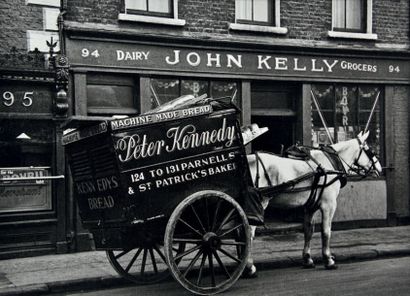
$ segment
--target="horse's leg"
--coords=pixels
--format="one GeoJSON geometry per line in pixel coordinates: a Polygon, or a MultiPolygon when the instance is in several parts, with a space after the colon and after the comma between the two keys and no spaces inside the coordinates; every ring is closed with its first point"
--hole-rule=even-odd
{"type": "Polygon", "coordinates": [[[257,270],[254,264],[254,261],[252,255],[252,250],[253,242],[255,235],[256,230],[256,226],[250,226],[251,230],[251,240],[248,259],[247,258],[247,263],[242,275],[243,278],[253,278],[257,277],[257,270]]]}
{"type": "Polygon", "coordinates": [[[304,214],[304,221],[303,225],[304,229],[304,246],[302,255],[303,257],[303,267],[306,268],[314,268],[315,266],[313,259],[311,257],[311,253],[310,244],[314,230],[314,224],[312,223],[313,219],[314,212],[308,211],[310,210],[305,209],[304,214]]]}
{"type": "Polygon", "coordinates": [[[334,197],[321,205],[322,219],[322,255],[324,260],[325,268],[328,269],[337,269],[337,265],[335,263],[334,258],[331,253],[330,249],[331,229],[332,221],[336,208],[337,203],[336,201],[336,197],[334,197]]]}

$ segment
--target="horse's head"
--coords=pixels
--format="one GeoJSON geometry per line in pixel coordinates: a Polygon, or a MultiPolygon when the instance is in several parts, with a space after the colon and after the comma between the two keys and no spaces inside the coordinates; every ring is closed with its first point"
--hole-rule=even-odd
{"type": "Polygon", "coordinates": [[[353,164],[359,169],[354,171],[361,175],[365,176],[373,172],[378,177],[382,172],[382,168],[380,163],[377,157],[369,147],[366,141],[369,135],[369,131],[365,132],[367,133],[360,132],[358,136],[357,135],[357,139],[359,146],[359,150],[358,155],[353,164]]]}

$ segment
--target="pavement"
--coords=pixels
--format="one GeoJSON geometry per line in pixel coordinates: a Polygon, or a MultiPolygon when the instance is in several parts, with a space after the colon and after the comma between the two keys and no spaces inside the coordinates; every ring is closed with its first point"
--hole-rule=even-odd
{"type": "MultiPolygon", "coordinates": [[[[91,251],[75,253],[51,255],[23,258],[0,260],[0,296],[23,295],[43,295],[63,292],[126,286],[133,284],[118,276],[106,258],[105,252],[99,251],[91,251]]],[[[338,263],[366,260],[371,260],[388,257],[410,256],[410,226],[399,226],[397,227],[369,228],[333,231],[331,242],[332,251],[338,263]]],[[[301,256],[303,244],[303,234],[301,230],[301,225],[287,225],[283,231],[275,225],[268,225],[264,228],[259,228],[258,234],[254,241],[253,248],[253,256],[256,266],[260,272],[267,269],[301,266],[301,256]]],[[[324,268],[321,261],[321,248],[320,233],[316,232],[313,237],[312,244],[312,255],[316,263],[316,268],[324,268]]]]}

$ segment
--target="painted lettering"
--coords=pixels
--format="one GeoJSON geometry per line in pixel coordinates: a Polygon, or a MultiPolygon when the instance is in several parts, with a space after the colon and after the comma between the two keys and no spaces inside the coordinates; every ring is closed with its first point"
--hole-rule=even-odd
{"type": "Polygon", "coordinates": [[[211,67],[213,66],[213,62],[215,63],[215,67],[221,67],[220,58],[220,54],[215,54],[214,58],[211,53],[207,53],[207,67],[211,67]]]}
{"type": "Polygon", "coordinates": [[[165,60],[167,64],[171,65],[175,65],[179,63],[180,61],[180,50],[174,50],[174,58],[175,59],[171,60],[170,56],[166,56],[165,60]]]}
{"type": "Polygon", "coordinates": [[[271,69],[270,65],[268,64],[268,60],[271,59],[271,56],[265,56],[265,57],[261,55],[258,55],[258,65],[257,69],[263,69],[265,67],[265,68],[269,70],[270,69],[271,69]],[[264,67],[263,66],[261,65],[264,65],[264,67]]]}

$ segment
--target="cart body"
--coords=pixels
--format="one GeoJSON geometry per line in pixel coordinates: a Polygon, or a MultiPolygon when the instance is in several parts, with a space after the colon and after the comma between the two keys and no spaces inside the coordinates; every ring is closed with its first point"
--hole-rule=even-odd
{"type": "Polygon", "coordinates": [[[73,191],[78,204],[83,225],[93,233],[96,249],[130,248],[138,246],[147,232],[161,240],[169,217],[177,205],[188,196],[201,190],[217,190],[227,194],[242,204],[246,187],[244,179],[248,169],[235,109],[224,109],[215,111],[210,104],[196,107],[103,122],[93,126],[76,130],[64,136],[63,140],[73,181],[73,191]]]}

